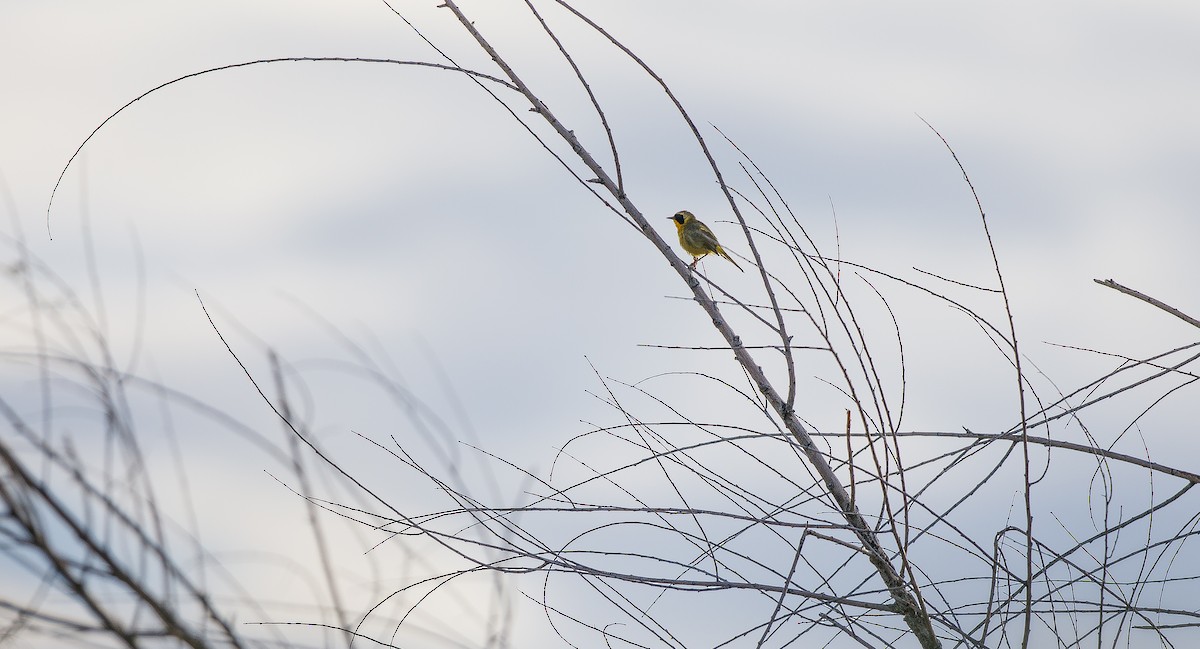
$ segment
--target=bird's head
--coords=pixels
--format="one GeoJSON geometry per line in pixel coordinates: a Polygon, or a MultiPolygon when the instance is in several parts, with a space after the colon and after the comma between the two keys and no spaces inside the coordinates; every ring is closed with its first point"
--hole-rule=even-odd
{"type": "Polygon", "coordinates": [[[675,223],[677,229],[681,229],[687,224],[695,220],[694,215],[690,212],[685,210],[677,212],[674,216],[669,218],[675,223]]]}

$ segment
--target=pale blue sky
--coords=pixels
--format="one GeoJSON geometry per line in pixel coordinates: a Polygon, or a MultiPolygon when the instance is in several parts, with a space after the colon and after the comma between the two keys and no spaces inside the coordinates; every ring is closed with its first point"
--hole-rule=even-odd
{"type": "MultiPolygon", "coordinates": [[[[642,348],[638,344],[718,344],[701,313],[677,297],[686,290],[651,245],[594,201],[476,86],[449,72],[368,64],[290,63],[227,71],[177,84],[137,103],[102,129],[67,172],[50,216],[55,240],[46,237],[46,202],[65,161],[91,130],[123,103],[164,81],[207,68],[261,58],[319,56],[438,60],[381,2],[0,3],[0,171],[13,199],[0,231],[11,235],[15,218],[29,246],[92,303],[82,254],[86,213],[100,271],[106,326],[120,364],[188,391],[266,431],[277,428],[217,342],[194,297],[197,290],[257,371],[267,371],[256,337],[313,372],[311,415],[327,443],[349,458],[370,454],[350,431],[380,438],[401,433],[403,418],[355,385],[308,362],[346,355],[305,311],[309,308],[362,344],[378,345],[413,389],[448,411],[428,357],[435,356],[471,420],[476,443],[532,469],[545,470],[565,440],[615,416],[587,393],[600,390],[588,360],[602,373],[631,383],[663,372],[702,369],[736,382],[741,375],[730,359],[642,348]],[[139,254],[146,271],[144,290],[137,283],[139,254]]],[[[833,250],[832,203],[843,257],[910,277],[912,266],[970,283],[990,283],[991,264],[971,197],[955,164],[918,114],[949,139],[973,178],[988,214],[1027,352],[1068,388],[1108,368],[1093,356],[1050,347],[1048,341],[1137,356],[1196,339],[1194,329],[1091,282],[1109,276],[1196,315],[1200,192],[1200,10],[1194,3],[716,2],[624,0],[577,4],[656,68],[700,125],[734,185],[748,187],[711,122],[754,157],[827,251],[833,250]]],[[[628,62],[546,6],[589,74],[616,132],[629,194],[666,237],[674,234],[666,218],[679,209],[694,210],[734,250],[747,253],[702,157],[661,93],[628,62]]],[[[982,335],[950,310],[899,291],[892,296],[907,336],[912,426],[1002,428],[1011,423],[1010,381],[982,335]]],[[[262,515],[286,503],[302,526],[293,498],[262,473],[279,467],[250,455],[215,467],[197,461],[193,483],[206,484],[210,537],[229,549],[286,538],[289,523],[262,515]]],[[[516,3],[466,2],[463,6],[599,158],[607,148],[581,93],[516,3]]],[[[430,37],[468,67],[495,73],[433,0],[397,4],[430,37]]],[[[753,292],[754,278],[717,259],[704,268],[732,289],[753,292]]],[[[1177,436],[1146,431],[1151,453],[1175,457],[1196,447],[1177,436]]],[[[836,428],[840,411],[818,409],[830,396],[812,379],[812,423],[836,428]]],[[[691,398],[689,387],[663,385],[666,397],[691,398]]]]}

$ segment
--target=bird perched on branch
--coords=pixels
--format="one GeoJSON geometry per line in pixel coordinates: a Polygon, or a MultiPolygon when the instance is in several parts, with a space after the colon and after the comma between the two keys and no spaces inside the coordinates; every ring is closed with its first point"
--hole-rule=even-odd
{"type": "Polygon", "coordinates": [[[694,268],[701,258],[711,253],[715,253],[731,262],[741,271],[740,267],[721,246],[713,232],[703,223],[695,218],[693,214],[687,211],[680,211],[670,218],[675,224],[678,232],[680,244],[685,251],[694,257],[691,267],[694,268]]]}

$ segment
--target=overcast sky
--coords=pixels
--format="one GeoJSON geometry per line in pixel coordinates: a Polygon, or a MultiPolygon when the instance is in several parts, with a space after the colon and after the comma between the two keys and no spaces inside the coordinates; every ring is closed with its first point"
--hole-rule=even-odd
{"type": "MultiPolygon", "coordinates": [[[[741,374],[726,354],[667,351],[638,345],[717,345],[715,334],[657,250],[602,206],[476,85],[451,72],[368,63],[282,63],[227,70],[178,83],[136,102],[104,127],[66,171],[47,220],[49,193],[73,152],[116,108],[163,82],[208,68],[265,58],[337,56],[438,62],[442,60],[381,2],[255,2],[0,2],[0,173],[6,191],[2,232],[18,235],[95,310],[120,366],[186,391],[274,436],[280,431],[200,311],[197,292],[251,369],[267,376],[266,344],[306,371],[311,391],[298,406],[340,458],[371,456],[351,430],[376,439],[408,435],[402,410],[321,362],[350,356],[321,320],[361,345],[453,422],[458,436],[540,473],[568,439],[616,416],[588,393],[603,392],[594,372],[631,383],[666,372],[700,369],[736,382],[741,374]],[[86,273],[90,239],[100,282],[86,273]]],[[[993,268],[973,200],[956,165],[922,117],[948,138],[972,177],[987,214],[1026,352],[1068,390],[1113,364],[1045,342],[1077,345],[1135,357],[1195,340],[1196,329],[1091,281],[1110,277],[1199,316],[1200,228],[1200,7],[1191,2],[846,3],[605,0],[575,4],[636,52],[671,86],[719,157],[731,184],[751,189],[714,125],[754,158],[828,253],[911,278],[913,266],[966,283],[993,285],[993,268]]],[[[731,250],[749,254],[701,154],[664,95],[627,60],[549,5],[545,7],[603,102],[620,148],[627,193],[665,237],[675,237],[668,216],[687,208],[709,223],[731,250]]],[[[1001,360],[975,326],[944,305],[889,291],[909,337],[911,427],[998,430],[1011,426],[1013,399],[993,390],[1011,383],[1001,360]]],[[[231,462],[219,451],[245,442],[193,422],[180,429],[214,543],[225,548],[276,544],[303,521],[294,497],[263,473],[281,466],[252,453],[231,462]]],[[[608,145],[573,78],[518,2],[464,2],[464,8],[571,129],[602,159],[608,145]]],[[[432,1],[395,3],[415,25],[465,67],[497,74],[444,9],[432,1]]],[[[1165,429],[1144,431],[1151,456],[1182,457],[1196,449],[1178,418],[1163,417],[1165,429]]],[[[755,278],[717,258],[702,268],[732,290],[753,291],[755,278]]],[[[836,430],[842,411],[812,409],[805,419],[836,430]]],[[[498,91],[540,134],[550,133],[511,92],[498,91]]],[[[668,398],[689,399],[690,387],[656,384],[668,398]]],[[[720,418],[720,406],[704,402],[705,415],[720,418]]]]}

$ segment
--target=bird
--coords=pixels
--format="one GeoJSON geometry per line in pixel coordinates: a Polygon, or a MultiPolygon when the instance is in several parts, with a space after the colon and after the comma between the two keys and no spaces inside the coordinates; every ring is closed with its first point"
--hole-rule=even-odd
{"type": "Polygon", "coordinates": [[[677,229],[681,247],[694,258],[690,267],[694,268],[701,258],[711,253],[715,253],[731,262],[740,271],[744,272],[719,243],[715,235],[705,224],[698,220],[691,212],[684,210],[676,213],[670,220],[674,222],[677,229]]]}

